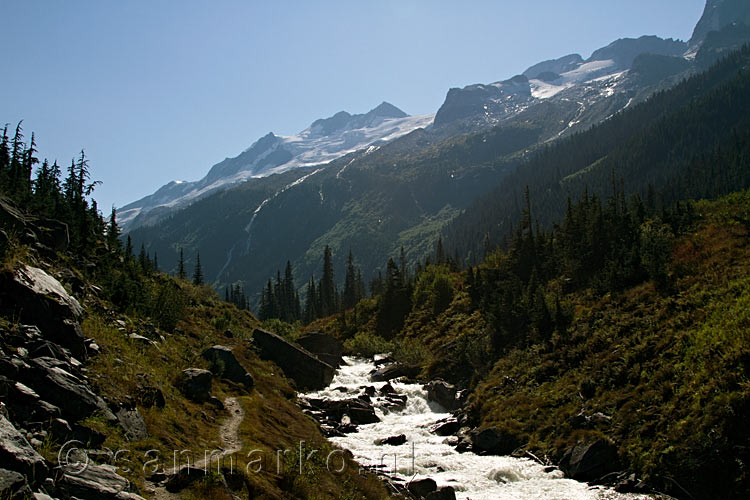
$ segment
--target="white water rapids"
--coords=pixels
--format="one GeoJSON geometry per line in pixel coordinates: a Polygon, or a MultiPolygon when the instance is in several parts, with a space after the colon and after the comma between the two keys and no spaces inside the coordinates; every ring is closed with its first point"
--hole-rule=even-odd
{"type": "MultiPolygon", "coordinates": [[[[371,466],[382,464],[382,471],[407,482],[413,479],[433,478],[439,486],[453,486],[457,499],[484,500],[586,500],[607,499],[624,500],[649,499],[647,495],[625,495],[603,487],[590,487],[586,484],[565,478],[558,469],[545,473],[545,467],[529,459],[494,456],[481,456],[470,453],[457,453],[453,447],[443,443],[447,438],[431,434],[428,429],[437,421],[450,415],[438,405],[427,401],[426,392],[421,385],[390,381],[397,392],[408,396],[406,408],[400,411],[385,413],[375,404],[380,423],[358,426],[358,432],[329,440],[351,451],[360,465],[371,466]],[[375,440],[405,434],[408,442],[399,446],[376,445],[375,440]]],[[[368,376],[374,368],[373,362],[355,358],[345,358],[346,364],[338,370],[330,386],[324,390],[308,394],[312,398],[349,399],[361,394],[363,386],[374,386],[379,390],[385,383],[371,383],[368,376]],[[346,393],[339,391],[340,386],[348,389],[346,393]]]]}

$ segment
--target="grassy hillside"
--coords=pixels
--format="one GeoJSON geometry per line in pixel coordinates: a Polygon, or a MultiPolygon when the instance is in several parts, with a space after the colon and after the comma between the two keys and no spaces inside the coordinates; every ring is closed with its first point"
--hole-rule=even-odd
{"type": "MultiPolygon", "coordinates": [[[[525,291],[516,307],[528,307],[529,322],[518,326],[517,337],[498,346],[497,313],[476,300],[478,278],[512,266],[517,247],[495,253],[470,273],[451,270],[449,265],[430,265],[418,274],[412,287],[411,308],[394,340],[385,340],[377,335],[378,301],[364,301],[346,315],[346,320],[320,321],[310,326],[341,336],[352,351],[368,354],[390,350],[399,361],[422,366],[422,378],[442,377],[470,390],[466,411],[470,422],[477,427],[498,427],[517,439],[527,449],[556,463],[576,443],[603,436],[616,444],[623,468],[635,472],[658,490],[683,498],[745,498],[750,492],[749,462],[750,438],[746,423],[750,415],[750,338],[748,334],[750,303],[750,192],[745,191],[711,202],[695,203],[691,222],[671,235],[663,283],[645,276],[632,285],[604,290],[596,279],[577,287],[563,273],[543,282],[543,295],[553,326],[544,336],[533,318],[534,310],[525,291]]],[[[507,290],[507,282],[493,282],[492,289],[507,290]]]]}

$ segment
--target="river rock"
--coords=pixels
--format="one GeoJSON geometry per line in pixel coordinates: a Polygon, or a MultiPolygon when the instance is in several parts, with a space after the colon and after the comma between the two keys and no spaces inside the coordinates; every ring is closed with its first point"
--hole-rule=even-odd
{"type": "Polygon", "coordinates": [[[377,382],[389,381],[396,378],[405,377],[412,378],[417,376],[421,370],[419,367],[410,367],[398,363],[394,363],[386,366],[380,369],[376,370],[370,374],[370,381],[377,382]]]}
{"type": "Polygon", "coordinates": [[[343,361],[342,357],[344,350],[343,344],[335,338],[329,335],[318,332],[310,332],[297,339],[297,343],[305,349],[316,356],[322,361],[330,365],[335,368],[339,367],[343,361]]]}
{"type": "Polygon", "coordinates": [[[182,371],[176,383],[177,388],[189,399],[196,402],[203,403],[207,401],[211,396],[211,383],[212,375],[210,371],[196,368],[189,368],[182,371]]]}
{"type": "Polygon", "coordinates": [[[284,371],[285,375],[293,380],[298,390],[302,391],[313,390],[320,390],[328,386],[333,378],[335,370],[332,366],[322,361],[306,350],[273,333],[257,329],[253,333],[253,341],[260,351],[260,356],[264,359],[273,361],[284,371]]]}
{"type": "Polygon", "coordinates": [[[41,269],[30,266],[21,266],[18,270],[0,273],[0,304],[3,309],[8,309],[26,323],[37,325],[48,340],[68,348],[77,356],[81,358],[85,357],[84,338],[79,323],[83,311],[77,300],[69,295],[60,282],[41,269]]]}
{"type": "Polygon", "coordinates": [[[473,452],[495,455],[509,455],[522,444],[517,437],[505,430],[495,427],[491,427],[485,429],[472,431],[469,435],[471,439],[473,452]]]}
{"type": "Polygon", "coordinates": [[[252,377],[238,361],[230,348],[222,345],[215,345],[202,352],[201,356],[209,362],[211,366],[211,370],[215,375],[244,385],[246,389],[251,389],[254,385],[254,381],[252,377]]]}
{"type": "Polygon", "coordinates": [[[405,443],[407,440],[406,436],[402,434],[395,436],[391,436],[387,438],[375,440],[375,445],[380,445],[399,446],[405,443]]]}
{"type": "Polygon", "coordinates": [[[393,386],[388,382],[378,391],[382,395],[396,394],[397,392],[393,386]]]}
{"type": "Polygon", "coordinates": [[[443,419],[435,423],[430,429],[430,433],[440,436],[450,436],[455,434],[460,430],[460,425],[457,419],[453,418],[446,418],[448,419],[443,419]]]}
{"type": "Polygon", "coordinates": [[[430,382],[423,387],[427,392],[428,400],[436,402],[448,411],[453,411],[459,409],[462,405],[462,401],[459,399],[456,387],[442,380],[438,379],[430,382]]]}
{"type": "Polygon", "coordinates": [[[357,398],[340,400],[320,399],[307,399],[306,402],[312,409],[323,412],[327,417],[336,422],[342,422],[345,416],[349,417],[350,423],[356,425],[375,423],[380,421],[371,405],[357,398]]]}
{"type": "Polygon", "coordinates": [[[430,493],[425,496],[425,500],[456,500],[455,491],[453,487],[449,486],[445,486],[438,489],[438,490],[430,493]]]}
{"type": "Polygon", "coordinates": [[[616,447],[609,441],[602,439],[596,439],[591,441],[577,444],[572,448],[566,451],[560,463],[560,469],[564,472],[567,477],[582,481],[593,481],[603,476],[608,473],[618,470],[619,461],[616,447]]]}
{"type": "Polygon", "coordinates": [[[435,481],[429,477],[425,479],[410,481],[407,486],[407,490],[413,495],[419,498],[424,498],[429,494],[437,490],[437,485],[435,481]]]}
{"type": "Polygon", "coordinates": [[[131,482],[116,473],[116,467],[108,465],[98,465],[90,461],[88,464],[74,463],[62,467],[62,476],[57,483],[57,487],[68,496],[93,500],[145,500],[131,491],[135,489],[131,482]]]}
{"type": "Polygon", "coordinates": [[[41,481],[47,474],[48,468],[42,456],[33,449],[29,443],[13,425],[4,416],[0,416],[0,468],[18,472],[22,474],[33,481],[41,481]]]}

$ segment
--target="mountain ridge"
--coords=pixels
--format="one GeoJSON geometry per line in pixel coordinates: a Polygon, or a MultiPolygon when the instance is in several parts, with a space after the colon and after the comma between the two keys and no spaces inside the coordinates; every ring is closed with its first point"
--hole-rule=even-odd
{"type": "Polygon", "coordinates": [[[341,111],[328,118],[315,120],[308,128],[293,136],[278,136],[271,132],[260,138],[236,157],[226,159],[214,165],[202,179],[195,181],[173,181],[161,187],[154,193],[119,208],[119,220],[126,230],[153,223],[177,209],[215,192],[223,190],[254,178],[262,177],[293,168],[319,165],[379,142],[391,140],[419,128],[431,126],[433,115],[410,116],[395,106],[385,101],[367,113],[354,115],[341,111]]]}

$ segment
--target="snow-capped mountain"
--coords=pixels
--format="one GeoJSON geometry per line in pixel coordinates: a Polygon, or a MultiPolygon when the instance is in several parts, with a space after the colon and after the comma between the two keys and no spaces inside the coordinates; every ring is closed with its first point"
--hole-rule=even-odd
{"type": "Polygon", "coordinates": [[[343,110],[329,118],[316,120],[307,129],[294,136],[278,136],[270,133],[258,140],[235,158],[228,158],[213,166],[204,178],[195,182],[174,181],[165,185],[152,194],[119,209],[119,221],[127,229],[132,229],[141,225],[152,223],[174,210],[215,192],[229,188],[253,178],[258,178],[300,167],[307,167],[324,164],[343,156],[375,144],[392,140],[416,129],[431,126],[435,115],[410,116],[391,104],[384,102],[367,113],[352,115],[343,110]]]}
{"type": "Polygon", "coordinates": [[[551,101],[564,106],[571,101],[578,104],[577,117],[565,123],[593,124],[628,104],[642,88],[641,82],[627,77],[638,57],[645,54],[682,59],[689,46],[684,42],[659,38],[655,36],[644,36],[637,39],[620,39],[594,52],[586,61],[577,53],[533,65],[521,74],[510,79],[489,84],[474,84],[461,89],[451,89],[435,118],[435,126],[465,131],[473,131],[496,125],[521,114],[546,101],[551,101]],[[610,102],[605,106],[593,106],[605,99],[610,102]],[[586,113],[595,109],[598,113],[589,117],[586,113]]]}

